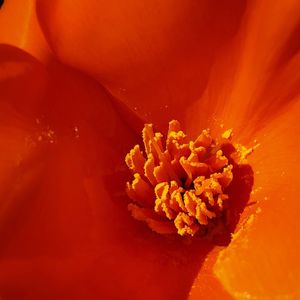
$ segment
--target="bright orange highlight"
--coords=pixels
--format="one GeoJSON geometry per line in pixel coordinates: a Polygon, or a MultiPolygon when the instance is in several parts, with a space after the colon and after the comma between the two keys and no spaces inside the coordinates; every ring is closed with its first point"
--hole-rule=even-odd
{"type": "Polygon", "coordinates": [[[246,163],[247,156],[252,152],[254,148],[247,149],[239,144],[234,145],[231,143],[232,129],[226,130],[218,140],[211,137],[209,130],[205,130],[193,141],[189,141],[188,136],[181,130],[179,121],[172,120],[169,124],[169,129],[165,142],[162,134],[158,132],[154,133],[152,124],[146,124],[143,130],[143,139],[146,157],[137,144],[128,154],[125,159],[127,165],[134,175],[132,183],[127,182],[127,193],[134,203],[130,203],[128,207],[135,219],[146,222],[149,227],[154,231],[161,234],[168,234],[177,233],[182,236],[187,235],[194,236],[195,234],[204,235],[211,231],[221,223],[225,226],[229,197],[226,192],[233,180],[235,166],[246,163]]]}

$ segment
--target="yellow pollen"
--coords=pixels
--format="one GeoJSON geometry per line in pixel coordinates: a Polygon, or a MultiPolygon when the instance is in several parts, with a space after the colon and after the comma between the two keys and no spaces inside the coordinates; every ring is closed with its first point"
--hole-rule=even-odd
{"type": "Polygon", "coordinates": [[[169,124],[168,132],[165,140],[160,132],[153,132],[153,124],[146,124],[142,132],[145,154],[140,150],[140,146],[136,145],[126,156],[125,162],[133,174],[134,178],[132,182],[127,182],[127,193],[132,202],[128,207],[133,217],[137,220],[145,222],[153,231],[162,234],[172,234],[176,233],[182,236],[186,235],[193,236],[204,232],[224,216],[230,201],[227,191],[233,180],[235,166],[245,163],[248,155],[252,153],[255,147],[248,149],[239,144],[234,145],[231,143],[232,129],[225,130],[219,139],[212,139],[209,129],[204,129],[194,141],[189,140],[186,135],[181,129],[180,123],[173,119],[169,124]],[[232,147],[231,151],[224,150],[228,144],[232,147]]]}
{"type": "Polygon", "coordinates": [[[227,139],[231,139],[233,130],[231,129],[226,130],[222,135],[222,138],[227,139]]]}

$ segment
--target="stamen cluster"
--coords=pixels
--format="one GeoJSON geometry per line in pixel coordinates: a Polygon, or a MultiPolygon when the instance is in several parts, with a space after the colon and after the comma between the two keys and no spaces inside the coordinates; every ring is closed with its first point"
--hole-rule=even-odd
{"type": "Polygon", "coordinates": [[[131,183],[127,182],[127,194],[133,202],[127,206],[136,220],[144,221],[154,231],[161,234],[168,234],[177,233],[182,236],[187,235],[193,236],[198,233],[204,232],[210,224],[221,218],[228,207],[229,196],[225,193],[233,179],[233,161],[238,163],[253,150],[248,150],[239,145],[233,146],[231,140],[232,130],[225,131],[219,140],[214,140],[207,129],[202,131],[195,141],[190,141],[182,130],[178,121],[173,120],[169,124],[169,129],[165,142],[162,133],[154,132],[152,124],[146,124],[142,132],[145,154],[137,144],[127,155],[125,159],[127,165],[133,173],[134,178],[131,183]],[[228,155],[222,150],[224,145],[232,145],[233,151],[228,155]]]}

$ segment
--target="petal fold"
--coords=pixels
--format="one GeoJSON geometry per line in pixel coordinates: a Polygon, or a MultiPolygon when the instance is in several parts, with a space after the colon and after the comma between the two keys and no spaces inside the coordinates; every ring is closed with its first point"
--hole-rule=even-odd
{"type": "Polygon", "coordinates": [[[245,8],[245,1],[191,1],[169,0],[165,1],[151,0],[144,1],[132,0],[124,2],[119,0],[108,1],[79,1],[62,0],[50,2],[38,1],[38,8],[39,18],[47,38],[55,52],[62,61],[86,71],[98,79],[111,94],[122,101],[135,113],[145,120],[149,120],[160,126],[166,122],[161,119],[162,114],[168,119],[182,119],[183,113],[188,105],[200,96],[205,87],[212,63],[222,47],[229,41],[237,30],[245,8]]]}
{"type": "Polygon", "coordinates": [[[50,50],[41,30],[36,13],[36,0],[10,0],[8,1],[4,1],[3,5],[0,10],[0,43],[18,47],[28,52],[43,61],[47,61],[51,55],[50,50]]]}

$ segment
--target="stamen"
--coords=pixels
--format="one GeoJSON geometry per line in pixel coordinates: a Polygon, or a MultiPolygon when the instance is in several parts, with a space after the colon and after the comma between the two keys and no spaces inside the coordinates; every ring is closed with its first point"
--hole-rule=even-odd
{"type": "Polygon", "coordinates": [[[241,145],[231,143],[232,129],[226,130],[221,136],[219,140],[212,138],[208,129],[203,130],[199,136],[193,141],[189,141],[186,135],[181,129],[178,121],[174,120],[169,123],[168,133],[165,142],[165,148],[162,134],[158,132],[154,133],[152,124],[146,124],[142,132],[145,151],[145,156],[137,144],[127,155],[125,161],[129,169],[133,172],[134,178],[132,183],[127,182],[127,195],[134,201],[128,207],[133,217],[138,220],[144,222],[154,231],[161,234],[172,234],[176,232],[180,235],[188,235],[193,236],[207,231],[210,225],[223,220],[230,203],[230,197],[226,192],[232,183],[234,176],[234,166],[245,163],[248,155],[252,153],[255,147],[248,149],[241,145]],[[229,154],[221,146],[230,144],[232,148],[229,154]]]}
{"type": "Polygon", "coordinates": [[[134,172],[142,174],[143,172],[143,168],[145,163],[145,159],[142,152],[140,150],[139,145],[137,145],[126,155],[125,159],[127,166],[134,172]]]}

